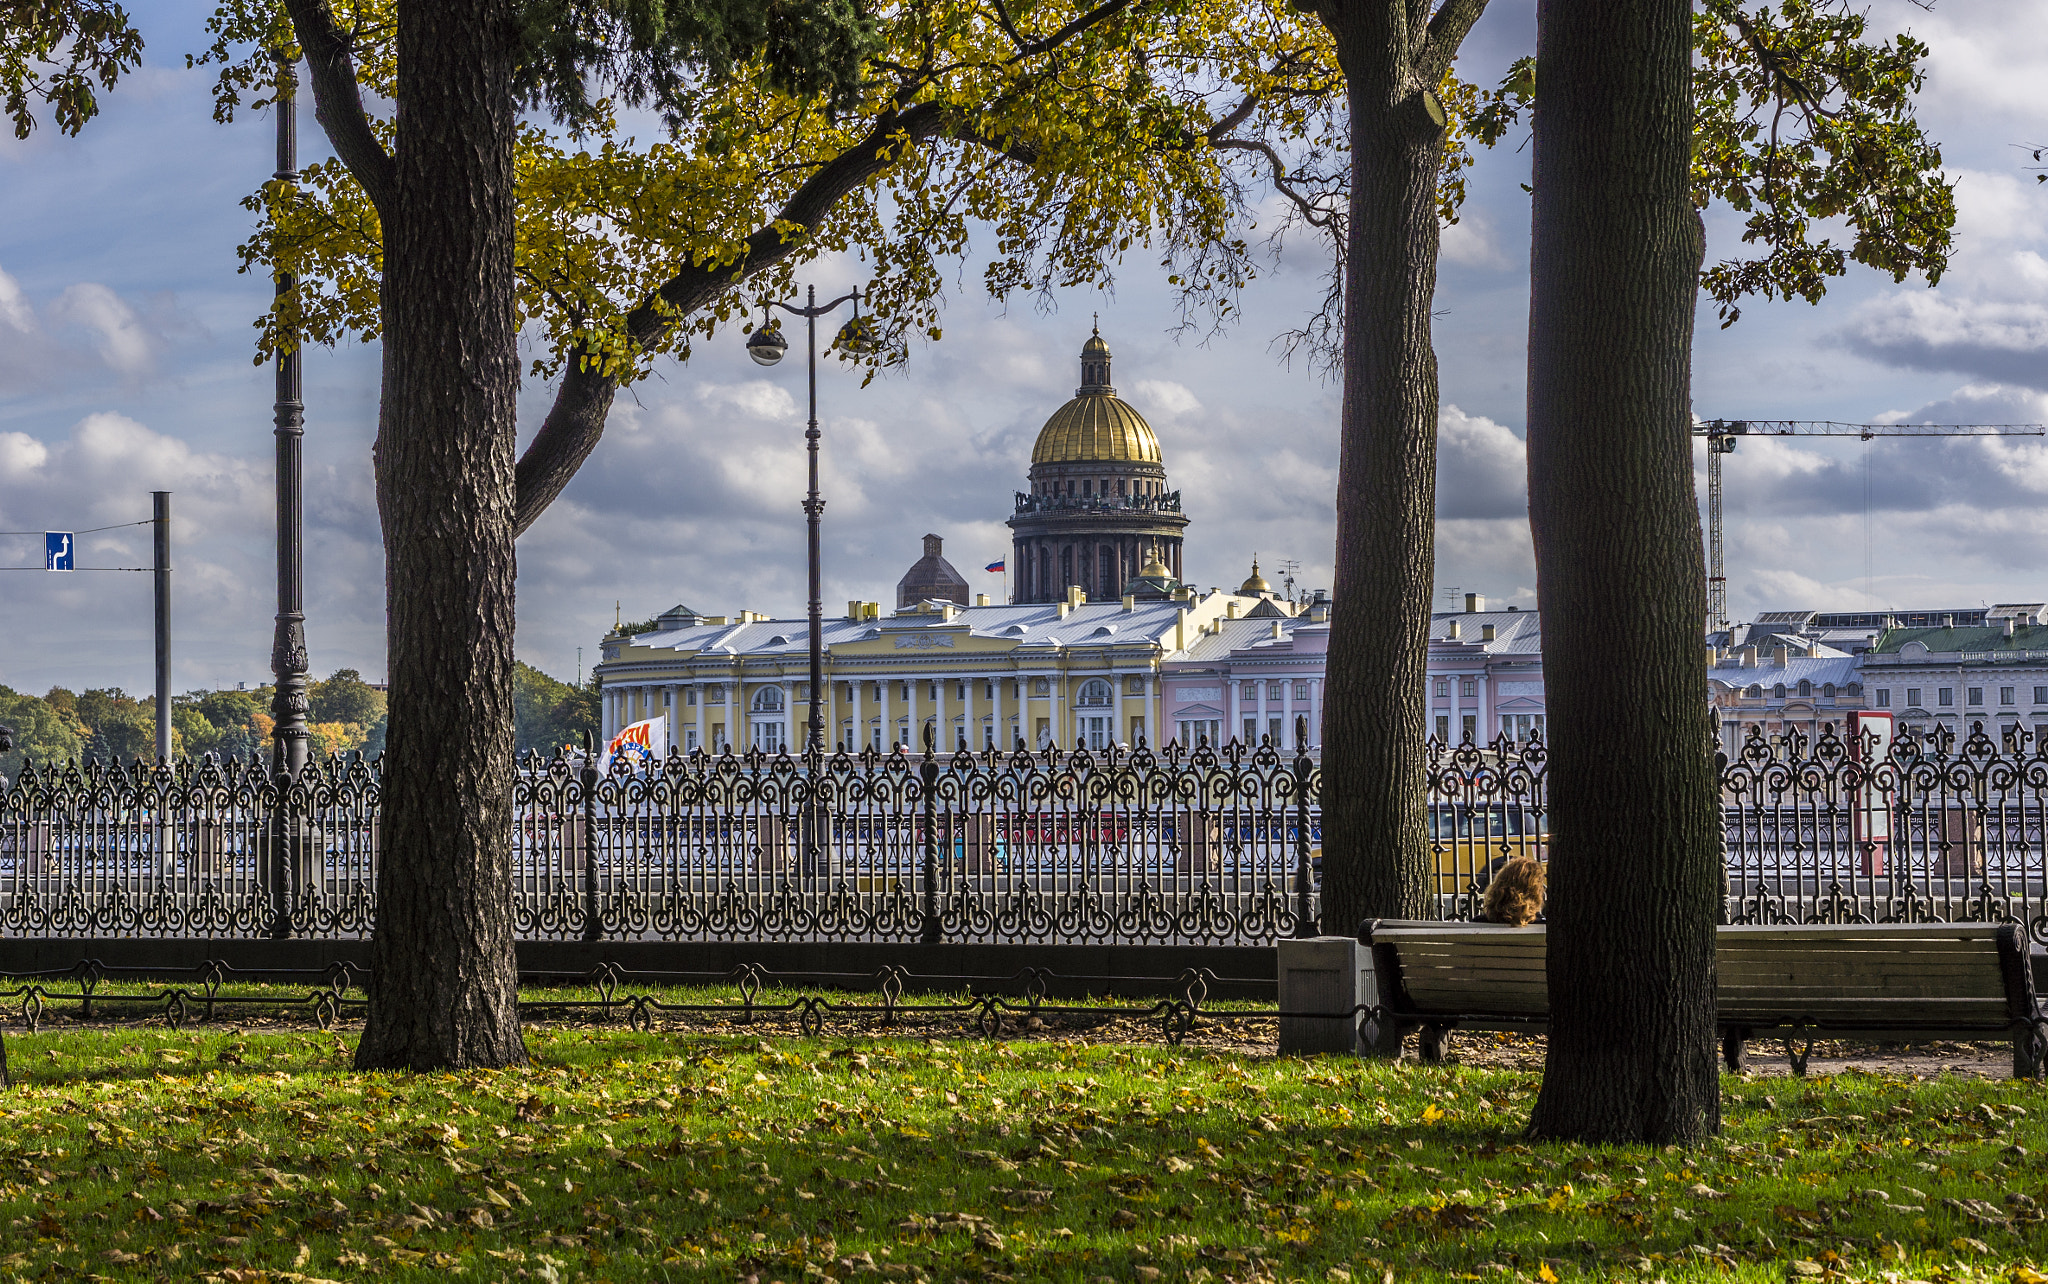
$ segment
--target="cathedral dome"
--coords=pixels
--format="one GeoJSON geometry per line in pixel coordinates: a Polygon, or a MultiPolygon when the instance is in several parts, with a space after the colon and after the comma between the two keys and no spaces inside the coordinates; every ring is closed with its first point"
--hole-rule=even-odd
{"type": "Polygon", "coordinates": [[[1037,438],[1032,455],[1033,465],[1099,461],[1161,465],[1163,461],[1157,436],[1141,414],[1117,397],[1109,378],[1110,350],[1098,332],[1092,335],[1081,352],[1082,382],[1075,396],[1049,418],[1037,438]]]}

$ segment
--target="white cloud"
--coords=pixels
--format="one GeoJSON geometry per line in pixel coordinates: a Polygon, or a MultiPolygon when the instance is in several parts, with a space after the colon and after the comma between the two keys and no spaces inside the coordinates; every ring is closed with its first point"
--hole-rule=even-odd
{"type": "Polygon", "coordinates": [[[35,330],[36,324],[33,313],[16,279],[0,268],[0,323],[25,335],[35,330]]]}
{"type": "Polygon", "coordinates": [[[1440,243],[1440,255],[1444,260],[1462,266],[1481,268],[1499,268],[1507,265],[1507,260],[1500,248],[1490,223],[1481,209],[1474,205],[1461,212],[1459,222],[1442,227],[1440,243]]]}
{"type": "Polygon", "coordinates": [[[1467,415],[1456,406],[1445,404],[1439,411],[1436,509],[1439,520],[1503,518],[1526,521],[1527,505],[1526,444],[1511,430],[1487,418],[1467,415]]]}
{"type": "Polygon", "coordinates": [[[1142,413],[1172,418],[1191,414],[1201,409],[1201,401],[1184,385],[1175,381],[1147,379],[1139,381],[1135,386],[1133,399],[1142,413]]]}
{"type": "Polygon", "coordinates": [[[98,348],[105,363],[118,372],[128,375],[143,374],[153,366],[159,339],[144,327],[133,309],[106,286],[95,283],[80,283],[67,288],[50,309],[51,318],[59,322],[80,325],[95,331],[99,337],[98,348]]]}
{"type": "Polygon", "coordinates": [[[797,403],[786,389],[764,378],[731,385],[711,383],[699,384],[698,401],[708,407],[720,407],[738,411],[749,417],[774,421],[789,420],[797,415],[797,403]]]}

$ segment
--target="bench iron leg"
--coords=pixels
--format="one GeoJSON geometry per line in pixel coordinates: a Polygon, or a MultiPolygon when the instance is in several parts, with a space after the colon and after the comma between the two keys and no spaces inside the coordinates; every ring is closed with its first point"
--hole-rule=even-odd
{"type": "Polygon", "coordinates": [[[2048,1065],[2043,1064],[2048,1061],[2048,1021],[2038,1017],[2033,1020],[2016,1024],[2013,1041],[2013,1077],[2017,1079],[2040,1079],[2048,1065]]]}
{"type": "Polygon", "coordinates": [[[1441,1064],[1445,1061],[1450,1027],[1439,1024],[1424,1025],[1419,1038],[1419,1049],[1420,1059],[1427,1064],[1441,1064]]]}
{"type": "Polygon", "coordinates": [[[1802,1022],[1785,1041],[1786,1052],[1792,1073],[1796,1077],[1806,1077],[1814,1040],[1811,1034],[1802,1022]]]}
{"type": "Polygon", "coordinates": [[[1725,1067],[1729,1073],[1742,1073],[1746,1070],[1745,1057],[1745,1046],[1749,1032],[1742,1028],[1731,1028],[1724,1033],[1722,1045],[1722,1053],[1725,1067]]]}

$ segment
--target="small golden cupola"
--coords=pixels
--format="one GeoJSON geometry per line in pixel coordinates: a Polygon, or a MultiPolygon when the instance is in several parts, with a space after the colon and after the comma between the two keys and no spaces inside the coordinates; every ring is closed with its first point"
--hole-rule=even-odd
{"type": "Polygon", "coordinates": [[[1241,596],[1270,596],[1274,593],[1271,585],[1261,574],[1256,555],[1253,561],[1250,575],[1241,585],[1238,591],[1241,596]]]}

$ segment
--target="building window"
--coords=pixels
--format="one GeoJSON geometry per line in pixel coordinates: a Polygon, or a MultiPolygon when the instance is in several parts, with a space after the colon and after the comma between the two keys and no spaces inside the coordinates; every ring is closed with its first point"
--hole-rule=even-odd
{"type": "Polygon", "coordinates": [[[1283,693],[1284,682],[1270,679],[1266,684],[1266,694],[1268,702],[1277,704],[1284,698],[1283,693]]]}
{"type": "Polygon", "coordinates": [[[984,680],[984,699],[990,702],[994,702],[997,698],[997,687],[995,679],[984,680]]]}
{"type": "Polygon", "coordinates": [[[1107,681],[1100,679],[1093,679],[1082,686],[1077,703],[1083,706],[1107,706],[1113,702],[1113,690],[1107,681]]]}
{"type": "Polygon", "coordinates": [[[1846,687],[1846,694],[1851,698],[1860,698],[1863,693],[1861,683],[1853,682],[1846,687]]]}
{"type": "Polygon", "coordinates": [[[956,683],[955,699],[963,702],[968,699],[967,688],[967,682],[959,679],[956,683]]]}
{"type": "Polygon", "coordinates": [[[1922,689],[1909,687],[1906,691],[1906,704],[1908,708],[1920,707],[1922,703],[1922,689]]]}
{"type": "Polygon", "coordinates": [[[1953,707],[1954,701],[1954,689],[1947,687],[1937,688],[1937,698],[1939,707],[1953,707]]]}
{"type": "Polygon", "coordinates": [[[1774,685],[1772,689],[1772,698],[1779,700],[1783,700],[1786,696],[1787,690],[1783,683],[1779,683],[1774,685]]]}
{"type": "Polygon", "coordinates": [[[1294,681],[1293,700],[1298,703],[1306,704],[1310,699],[1309,683],[1304,680],[1294,681]]]}
{"type": "Polygon", "coordinates": [[[1875,691],[1875,708],[1889,708],[1891,704],[1891,691],[1887,688],[1880,688],[1875,691]]]}
{"type": "Polygon", "coordinates": [[[1257,745],[1258,739],[1257,724],[1256,719],[1246,717],[1243,721],[1243,743],[1249,746],[1257,745]]]}
{"type": "Polygon", "coordinates": [[[758,713],[783,711],[784,705],[781,688],[765,686],[757,689],[752,704],[753,711],[758,713]]]}
{"type": "Polygon", "coordinates": [[[2016,691],[2014,687],[2007,686],[1999,688],[1999,705],[2004,706],[2012,706],[2016,704],[2016,691]]]}
{"type": "Polygon", "coordinates": [[[784,725],[780,722],[753,721],[751,725],[752,729],[752,747],[763,752],[778,752],[784,748],[784,725]]]}
{"type": "Polygon", "coordinates": [[[1763,691],[1760,684],[1751,684],[1747,689],[1745,693],[1748,698],[1757,699],[1761,699],[1763,695],[1763,691]]]}
{"type": "Polygon", "coordinates": [[[1822,688],[1822,692],[1823,698],[1830,699],[1835,699],[1837,691],[1834,683],[1827,683],[1822,688]]]}
{"type": "Polygon", "coordinates": [[[1967,687],[1966,692],[1966,698],[1969,706],[1975,707],[1984,705],[1984,692],[1982,687],[1967,687]]]}
{"type": "Polygon", "coordinates": [[[1467,714],[1462,716],[1462,742],[1470,743],[1474,741],[1477,734],[1477,715],[1467,714]]]}
{"type": "Polygon", "coordinates": [[[1799,696],[1803,698],[1810,698],[1813,693],[1813,688],[1810,680],[1802,679],[1797,685],[1797,691],[1799,696]]]}
{"type": "Polygon", "coordinates": [[[1256,703],[1259,697],[1259,690],[1258,683],[1247,681],[1242,684],[1241,696],[1245,703],[1256,703]]]}
{"type": "Polygon", "coordinates": [[[995,727],[992,720],[985,719],[983,723],[984,739],[984,750],[994,750],[996,746],[995,733],[995,727]]]}
{"type": "Polygon", "coordinates": [[[2033,689],[2033,703],[2038,704],[2048,704],[2048,686],[2035,686],[2033,689]]]}
{"type": "Polygon", "coordinates": [[[1448,715],[1437,715],[1435,719],[1435,739],[1441,744],[1448,744],[1450,732],[1450,719],[1448,715]]]}
{"type": "Polygon", "coordinates": [[[1448,698],[1450,693],[1450,684],[1448,678],[1440,677],[1434,680],[1434,696],[1438,698],[1448,698]]]}

